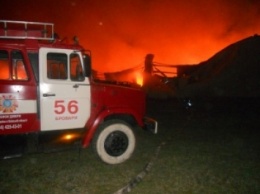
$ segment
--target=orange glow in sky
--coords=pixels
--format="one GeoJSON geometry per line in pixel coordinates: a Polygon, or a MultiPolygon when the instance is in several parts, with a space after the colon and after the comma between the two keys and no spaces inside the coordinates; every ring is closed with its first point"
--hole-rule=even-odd
{"type": "Polygon", "coordinates": [[[186,0],[182,1],[176,0],[152,0],[148,1],[136,0],[111,0],[107,1],[101,0],[78,0],[58,1],[48,0],[42,1],[26,0],[22,1],[18,0],[2,1],[0,8],[0,19],[33,21],[44,22],[51,22],[55,24],[55,31],[62,37],[72,38],[75,34],[79,37],[79,41],[86,49],[90,49],[92,53],[93,68],[99,71],[106,72],[119,71],[139,65],[144,63],[144,58],[147,53],[153,53],[155,56],[154,61],[167,64],[195,64],[206,60],[220,50],[228,45],[246,37],[256,34],[260,34],[260,1],[230,0],[186,0]]]}

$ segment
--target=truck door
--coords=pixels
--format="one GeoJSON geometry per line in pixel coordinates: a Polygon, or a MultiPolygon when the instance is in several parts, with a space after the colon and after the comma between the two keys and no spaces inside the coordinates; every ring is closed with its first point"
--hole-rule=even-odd
{"type": "Polygon", "coordinates": [[[10,48],[0,47],[0,54],[0,134],[17,134],[38,131],[37,106],[37,88],[33,78],[30,72],[30,68],[27,62],[25,53],[23,49],[17,49],[17,46],[12,49],[10,48]]]}
{"type": "Polygon", "coordinates": [[[90,115],[90,83],[88,78],[84,74],[84,69],[82,57],[80,53],[73,50],[65,49],[41,48],[39,52],[40,93],[40,107],[41,129],[43,131],[68,129],[83,128],[85,125],[90,115]]]}

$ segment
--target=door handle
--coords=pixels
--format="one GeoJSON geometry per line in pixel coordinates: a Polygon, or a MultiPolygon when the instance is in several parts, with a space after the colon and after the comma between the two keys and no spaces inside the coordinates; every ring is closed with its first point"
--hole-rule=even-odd
{"type": "Polygon", "coordinates": [[[52,93],[44,93],[43,96],[44,97],[56,96],[56,94],[52,93]]]}
{"type": "Polygon", "coordinates": [[[77,84],[73,85],[73,88],[78,88],[79,86],[80,85],[77,84]]]}
{"type": "Polygon", "coordinates": [[[73,85],[73,88],[78,88],[80,86],[89,86],[91,84],[79,84],[81,83],[73,85]]]}

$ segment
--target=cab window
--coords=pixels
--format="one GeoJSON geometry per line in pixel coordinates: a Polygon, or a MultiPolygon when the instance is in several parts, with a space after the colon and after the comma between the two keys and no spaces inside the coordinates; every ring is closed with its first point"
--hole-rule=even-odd
{"type": "Polygon", "coordinates": [[[24,64],[22,60],[13,60],[13,67],[12,72],[13,70],[12,76],[13,74],[13,79],[18,80],[27,80],[27,74],[25,69],[24,64]]]}
{"type": "Polygon", "coordinates": [[[39,57],[37,52],[29,52],[28,55],[31,65],[33,69],[34,75],[37,82],[39,81],[39,64],[38,66],[39,57]]]}
{"type": "Polygon", "coordinates": [[[75,53],[71,54],[70,55],[70,79],[73,81],[83,81],[85,79],[84,76],[83,70],[80,58],[78,54],[73,54],[75,53]]]}
{"type": "Polygon", "coordinates": [[[9,59],[9,56],[8,51],[2,50],[0,50],[0,79],[3,80],[28,80],[28,75],[26,70],[24,61],[23,56],[21,52],[16,50],[11,51],[11,59],[9,59]]]}
{"type": "Polygon", "coordinates": [[[19,51],[12,51],[11,55],[12,61],[12,79],[15,80],[28,80],[28,76],[26,71],[23,57],[21,52],[19,51]]]}
{"type": "Polygon", "coordinates": [[[72,81],[84,81],[85,77],[84,76],[84,71],[82,65],[82,63],[80,57],[77,53],[70,53],[72,54],[68,55],[65,53],[48,53],[47,56],[47,76],[49,79],[62,80],[66,80],[70,79],[72,81]]]}
{"type": "Polygon", "coordinates": [[[4,50],[0,50],[0,79],[3,80],[9,80],[10,78],[10,67],[8,57],[9,59],[8,54],[8,52],[4,50]]]}
{"type": "Polygon", "coordinates": [[[47,56],[47,77],[50,79],[62,80],[66,80],[68,78],[67,71],[67,56],[66,54],[58,53],[48,53],[47,56]]]}

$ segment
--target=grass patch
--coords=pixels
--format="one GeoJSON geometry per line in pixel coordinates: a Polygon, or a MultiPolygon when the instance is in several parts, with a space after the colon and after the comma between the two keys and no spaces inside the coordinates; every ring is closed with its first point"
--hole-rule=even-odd
{"type": "Polygon", "coordinates": [[[242,115],[226,115],[222,114],[210,116],[200,115],[189,117],[183,112],[176,110],[173,105],[161,105],[165,108],[161,109],[158,103],[156,110],[150,109],[150,115],[159,120],[159,134],[154,135],[143,132],[138,132],[138,148],[132,158],[128,161],[122,164],[113,166],[105,164],[99,161],[93,153],[91,149],[84,149],[79,156],[78,150],[70,150],[62,152],[49,154],[40,154],[28,155],[21,158],[0,161],[0,183],[1,181],[0,193],[13,193],[26,194],[30,193],[43,194],[49,193],[60,194],[72,193],[83,194],[108,194],[113,193],[126,184],[144,168],[145,164],[151,159],[157,146],[163,141],[167,143],[162,148],[151,170],[141,183],[134,188],[131,193],[138,194],[143,194],[147,193],[151,194],[172,193],[178,194],[199,193],[258,193],[260,190],[259,182],[260,178],[260,172],[258,116],[247,118],[242,115]]]}

